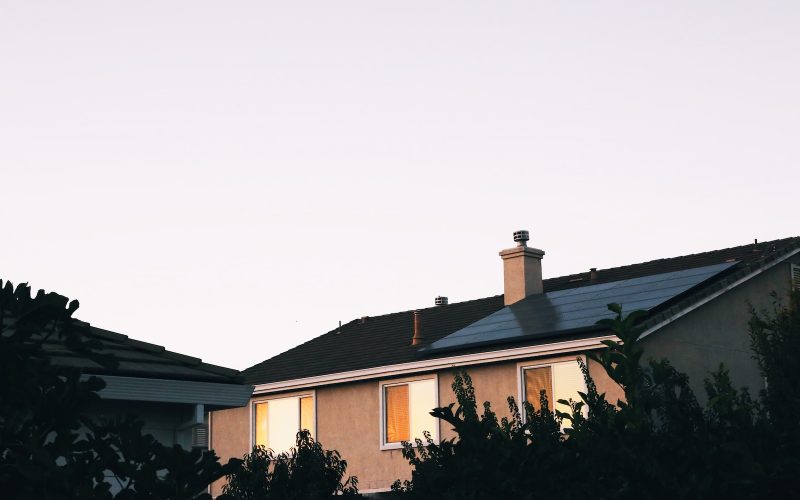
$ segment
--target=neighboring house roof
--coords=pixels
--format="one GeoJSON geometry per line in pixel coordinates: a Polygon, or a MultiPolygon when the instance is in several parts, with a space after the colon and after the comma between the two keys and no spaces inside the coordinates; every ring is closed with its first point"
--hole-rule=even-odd
{"type": "MultiPolygon", "coordinates": [[[[424,335],[424,343],[411,346],[414,310],[355,320],[243,371],[247,383],[263,384],[413,362],[427,357],[448,356],[452,353],[425,353],[431,344],[503,309],[503,295],[418,310],[424,335]]],[[[800,236],[678,257],[657,260],[620,267],[597,270],[594,279],[586,272],[544,280],[544,293],[553,292],[727,263],[731,266],[711,279],[683,292],[652,310],[645,323],[645,327],[656,327],[662,322],[752,274],[755,270],[781,259],[800,248],[800,236]]],[[[526,344],[558,341],[574,338],[575,332],[553,332],[551,336],[520,340],[526,344]]],[[[508,344],[489,344],[461,352],[490,351],[506,347],[508,344]]]]}
{"type": "Polygon", "coordinates": [[[101,366],[95,362],[66,348],[59,338],[50,338],[42,347],[50,354],[51,363],[61,366],[80,368],[85,374],[125,376],[144,378],[243,384],[243,378],[239,371],[202,362],[201,359],[169,351],[161,346],[136,340],[115,332],[89,326],[86,336],[87,340],[97,340],[102,346],[97,350],[98,354],[112,354],[120,364],[113,370],[101,366]]]}
{"type": "Polygon", "coordinates": [[[61,337],[50,337],[41,345],[54,365],[81,369],[83,379],[93,376],[102,378],[106,385],[98,394],[105,400],[142,401],[202,405],[207,409],[220,409],[245,406],[251,395],[253,387],[244,383],[243,375],[236,370],[205,363],[200,359],[169,351],[161,346],[139,341],[122,334],[94,327],[79,321],[77,322],[87,327],[83,333],[84,339],[98,343],[99,347],[93,350],[98,354],[111,354],[119,364],[114,368],[104,367],[83,354],[68,349],[61,337]]]}

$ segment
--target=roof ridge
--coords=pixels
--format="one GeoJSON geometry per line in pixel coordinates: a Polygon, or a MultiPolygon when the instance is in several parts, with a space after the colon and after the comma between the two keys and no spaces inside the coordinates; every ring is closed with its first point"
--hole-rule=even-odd
{"type": "MultiPolygon", "coordinates": [[[[625,265],[606,268],[598,268],[597,271],[611,271],[629,268],[649,264],[656,263],[700,256],[711,254],[719,252],[721,253],[757,245],[768,245],[780,242],[787,242],[791,240],[796,240],[800,241],[800,236],[795,236],[784,238],[760,242],[758,243],[750,243],[729,247],[687,254],[671,257],[664,257],[625,265]]],[[[585,272],[584,272],[548,278],[543,281],[564,279],[575,276],[586,274],[585,272]]]]}

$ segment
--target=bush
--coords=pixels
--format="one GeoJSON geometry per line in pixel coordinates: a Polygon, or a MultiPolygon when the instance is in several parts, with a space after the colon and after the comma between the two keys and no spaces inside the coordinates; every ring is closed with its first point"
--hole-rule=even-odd
{"type": "Polygon", "coordinates": [[[258,446],[253,448],[252,452],[244,457],[239,466],[227,476],[228,483],[223,489],[223,494],[220,498],[242,500],[307,500],[327,498],[336,495],[347,497],[358,497],[357,477],[350,477],[343,482],[347,466],[347,462],[341,458],[337,451],[327,451],[304,430],[298,433],[296,439],[296,447],[285,453],[274,454],[273,450],[258,446]]]}
{"type": "Polygon", "coordinates": [[[403,455],[413,467],[411,481],[394,483],[394,494],[416,498],[461,499],[509,498],[689,499],[704,498],[770,498],[791,496],[800,470],[797,423],[799,388],[793,383],[799,358],[800,322],[796,308],[776,307],[772,313],[752,313],[751,330],[753,349],[770,387],[757,402],[746,391],[733,388],[728,373],[723,366],[706,381],[708,404],[702,409],[688,385],[688,377],[674,369],[667,360],[643,362],[637,322],[643,312],[623,316],[620,306],[611,304],[615,318],[601,322],[618,336],[619,341],[605,341],[606,349],[590,356],[624,390],[625,400],[612,404],[599,394],[585,364],[579,358],[588,390],[576,401],[558,401],[569,405],[570,411],[553,413],[543,392],[539,411],[524,402],[521,412],[513,398],[508,398],[511,419],[498,419],[487,402],[479,414],[470,375],[458,372],[452,385],[458,404],[433,410],[432,415],[451,425],[459,437],[436,444],[427,436],[426,442],[404,443],[403,455]]]}

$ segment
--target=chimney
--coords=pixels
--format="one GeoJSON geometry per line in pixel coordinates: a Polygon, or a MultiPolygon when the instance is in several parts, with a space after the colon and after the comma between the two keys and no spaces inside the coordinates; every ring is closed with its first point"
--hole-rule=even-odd
{"type": "Polygon", "coordinates": [[[424,338],[423,334],[421,330],[421,312],[416,309],[413,313],[413,332],[412,345],[417,345],[423,342],[424,338]]]}
{"type": "Polygon", "coordinates": [[[541,294],[543,290],[541,261],[544,255],[542,250],[528,247],[529,232],[525,230],[515,231],[513,236],[517,246],[513,248],[502,250],[499,254],[503,260],[504,268],[504,305],[510,305],[534,294],[541,294]]]}

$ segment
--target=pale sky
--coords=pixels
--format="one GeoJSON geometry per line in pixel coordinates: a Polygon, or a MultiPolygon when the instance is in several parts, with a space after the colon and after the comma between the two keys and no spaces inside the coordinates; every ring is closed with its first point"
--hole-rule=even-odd
{"type": "Polygon", "coordinates": [[[437,294],[456,302],[502,293],[502,263],[496,252],[512,245],[513,230],[530,229],[531,245],[545,250],[544,274],[549,277],[800,234],[800,1],[553,2],[549,1],[138,1],[0,1],[0,200],[4,230],[0,246],[0,277],[80,299],[80,319],[213,363],[243,369],[358,317],[431,306],[437,294]]]}

